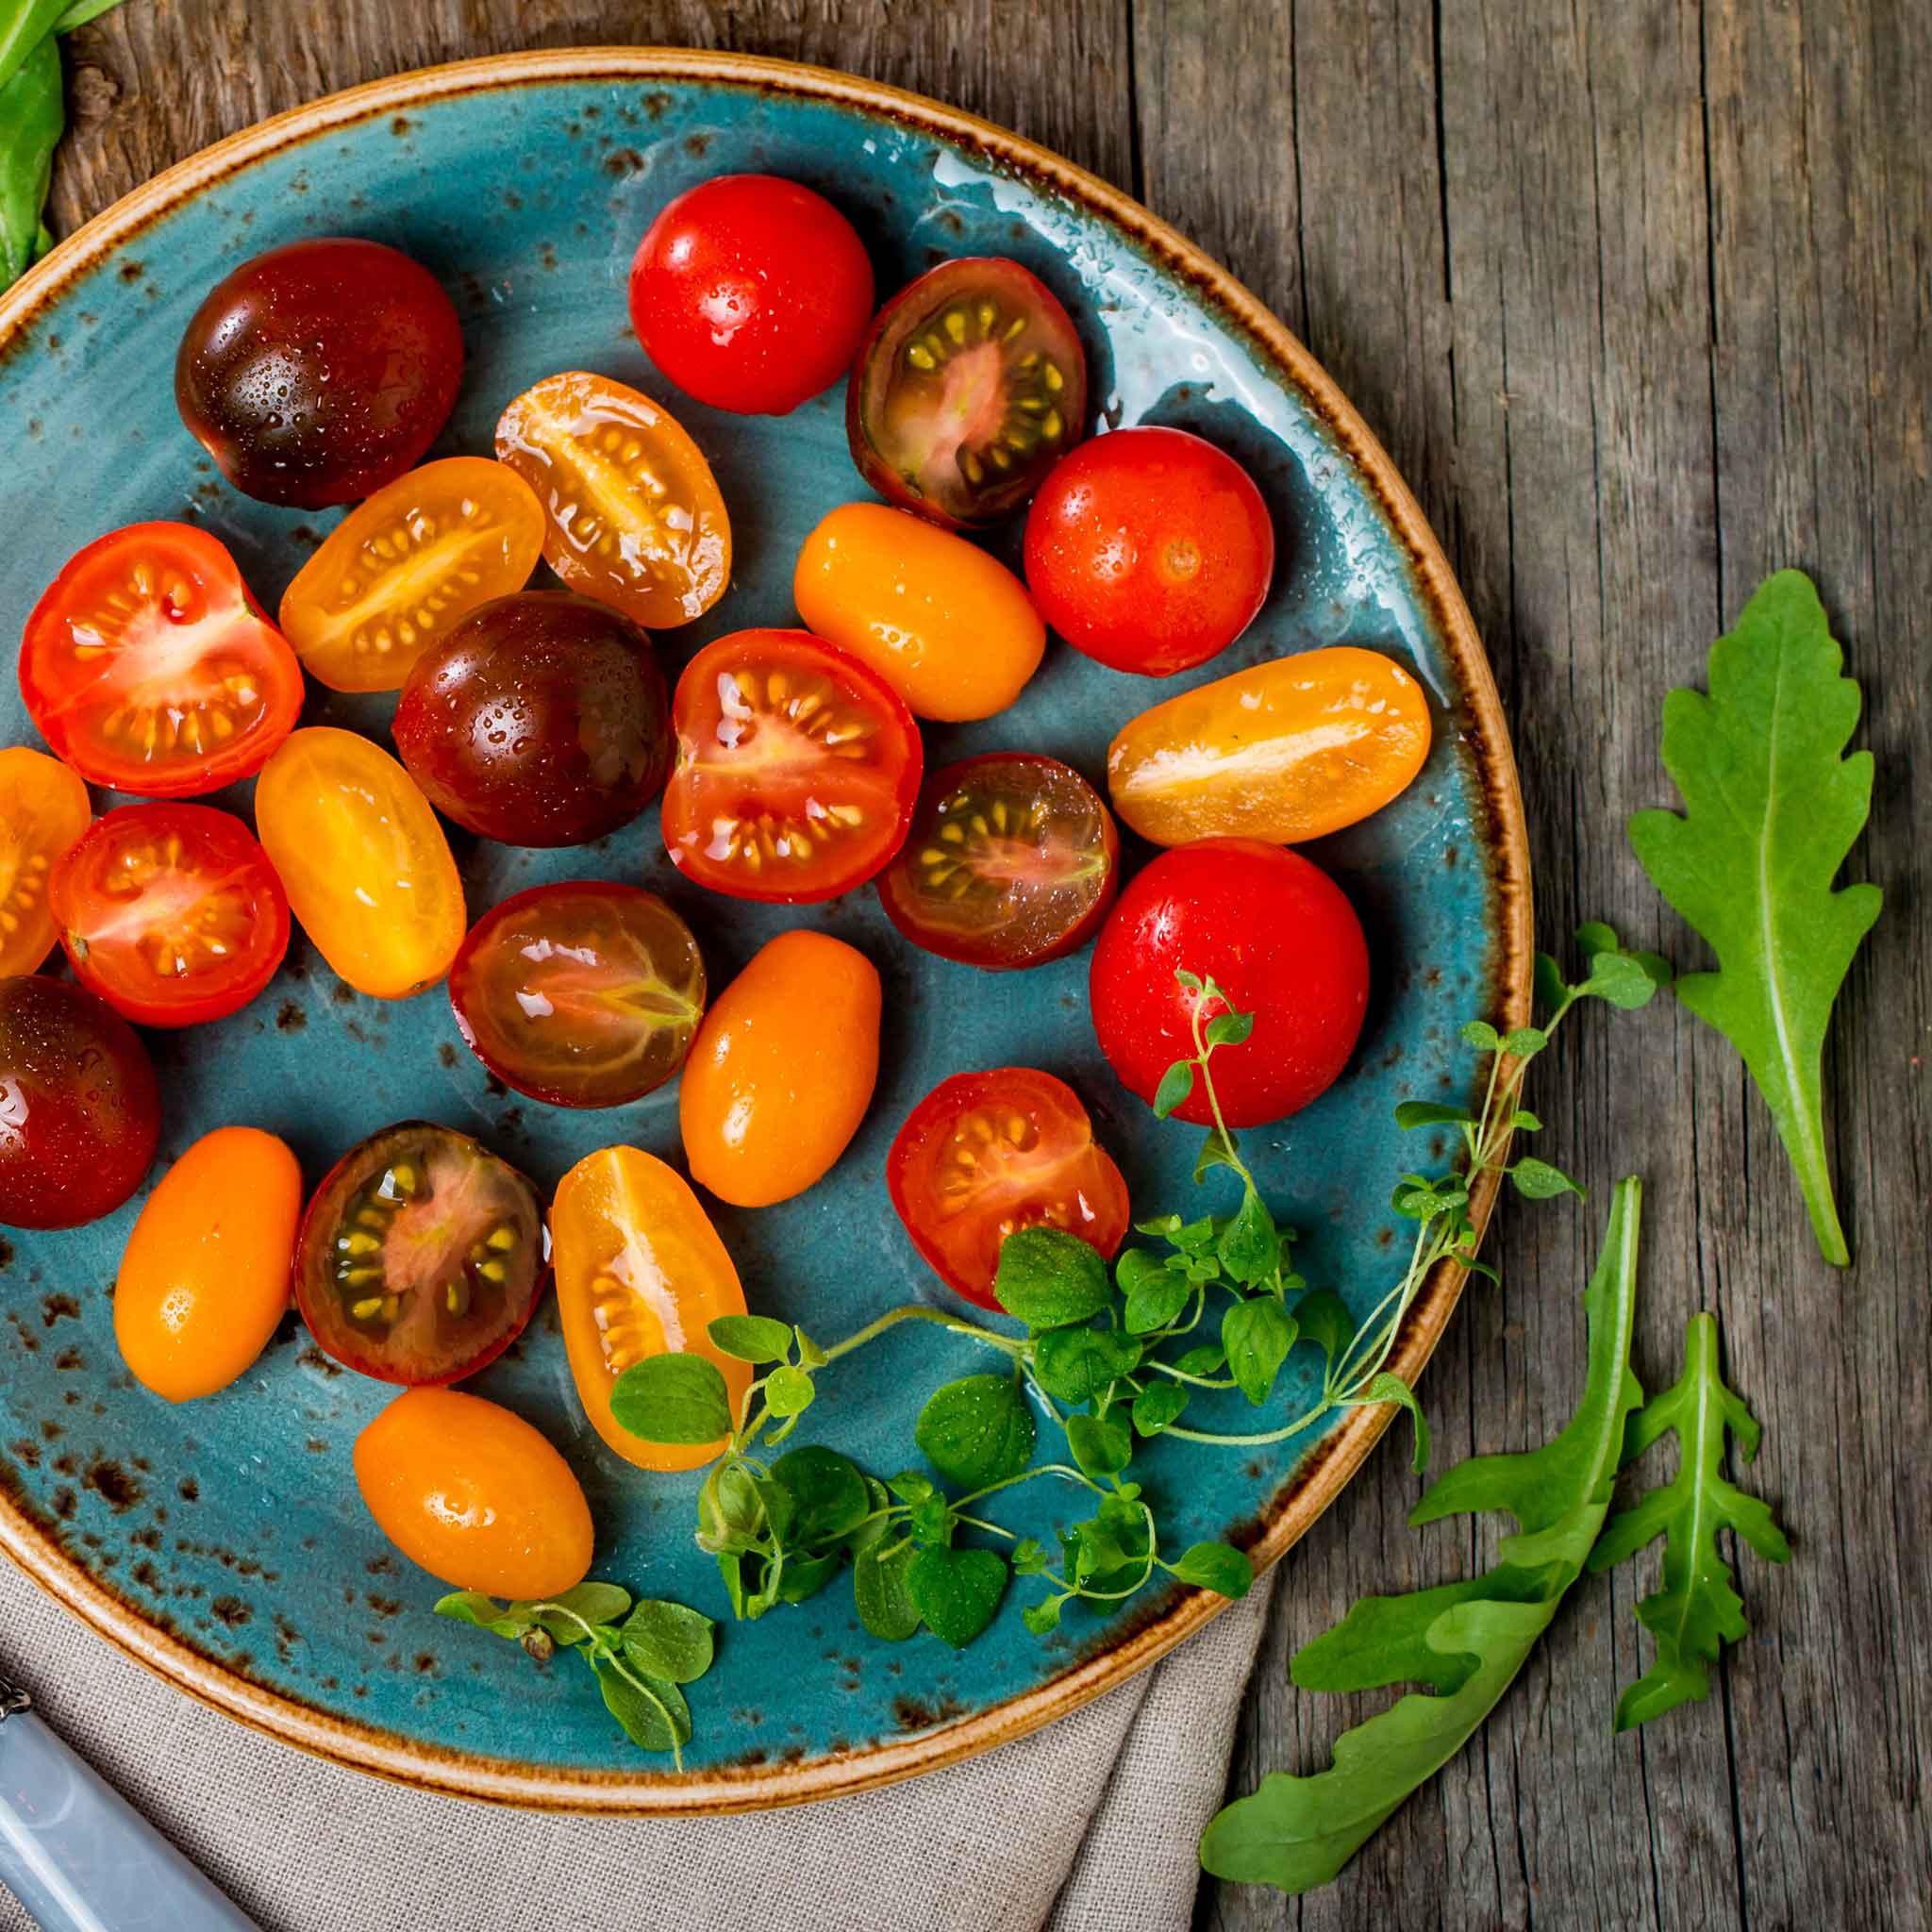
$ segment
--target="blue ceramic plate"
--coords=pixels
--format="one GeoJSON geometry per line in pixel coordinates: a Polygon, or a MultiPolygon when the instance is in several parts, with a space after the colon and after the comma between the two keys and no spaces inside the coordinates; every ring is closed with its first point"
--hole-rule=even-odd
{"type": "MultiPolygon", "coordinates": [[[[800,178],[844,207],[874,251],[883,291],[948,255],[1010,254],[1048,282],[1080,324],[1104,422],[1182,424],[1231,450],[1260,481],[1280,533],[1274,593],[1251,632],[1199,677],[1292,650],[1347,641],[1390,651],[1418,674],[1438,705],[1435,753],[1400,803],[1324,850],[1372,933],[1375,996],[1353,1071],[1318,1106],[1248,1143],[1270,1197],[1306,1232],[1298,1265],[1364,1312],[1392,1280],[1388,1190],[1416,1156],[1391,1123],[1399,1097],[1467,1094],[1475,1066],[1457,1029],[1473,1013],[1523,1018],[1528,889],[1513,768],[1485,660],[1444,562],[1410,496],[1333,383],[1248,294],[1143,210],[1063,161],[959,113],[853,78],[770,62],[651,50],[592,50],[486,60],[378,83],[279,117],[172,170],[75,237],[0,303],[0,418],[8,427],[0,619],[14,634],[58,565],[99,533],[140,518],[190,518],[221,536],[269,608],[334,518],[257,505],[227,488],[176,420],[168,374],[183,325],[211,283],[249,254],[305,234],[351,232],[399,245],[437,273],[458,301],[469,353],[461,403],[434,454],[485,452],[504,401],[559,367],[593,367],[665,398],[709,456],[732,514],[738,576],[708,618],[663,640],[669,669],[723,630],[796,622],[789,588],[799,542],[826,508],[859,495],[836,391],[780,422],[713,414],[666,391],[628,328],[625,274],[645,223],[675,192],[714,173],[755,168],[800,178]]],[[[531,1803],[637,1809],[726,1808],[830,1793],[934,1766],[1041,1724],[1151,1660],[1220,1606],[1178,1588],[1037,1641],[1008,1608],[970,1651],[875,1642],[855,1622],[848,1586],[724,1636],[682,1777],[625,1743],[579,1670],[536,1670],[508,1646],[429,1615],[440,1588],[391,1552],[356,1498],[349,1446],[391,1391],[325,1363],[291,1318],[253,1373],[211,1400],[172,1408],[130,1381],[110,1335],[110,1286],[135,1206],[96,1225],[0,1247],[0,1541],[54,1593],[146,1662],[241,1718],[342,1760],[443,1789],[531,1803]]],[[[1110,1077],[1088,1024],[1084,955],[1021,976],[986,976],[908,947],[865,892],[806,911],[749,906],[690,890],[664,860],[655,811],[594,848],[543,855],[455,838],[473,915],[525,885],[590,874],[658,889],[691,920],[719,987],[777,929],[812,923],[865,950],[887,985],[881,1078],[866,1125],[833,1176],[789,1205],[716,1216],[755,1308],[799,1320],[828,1341],[908,1296],[944,1298],[888,1208],[882,1167],[895,1127],[936,1081],[962,1068],[1033,1063],[1072,1082],[1147,1211],[1189,1203],[1195,1134],[1158,1123],[1110,1077]]],[[[288,1139],[313,1181],[346,1146],[396,1118],[431,1117],[480,1137],[547,1187],[585,1152],[622,1140],[678,1158],[674,1090],[609,1113],[559,1112],[504,1092],[461,1046],[442,992],[386,1005],[341,986],[299,934],[274,987],[225,1024],[152,1039],[165,1100],[163,1163],[220,1123],[251,1122],[288,1139]]],[[[725,1613],[714,1567],[691,1542],[693,1478],[643,1477],[605,1452],[576,1407],[552,1308],[476,1386],[541,1425],[580,1471],[600,1525],[596,1574],[725,1613]]],[[[1360,1411],[1343,1427],[1254,1457],[1170,1442],[1141,1457],[1178,1544],[1228,1535],[1275,1557],[1340,1491],[1387,1418],[1360,1411]]],[[[881,1471],[903,1466],[923,1391],[980,1364],[970,1345],[916,1324],[829,1373],[808,1430],[881,1471]]],[[[1159,691],[1056,646],[1017,707],[984,724],[927,731],[931,763],[994,747],[1050,751],[1099,778],[1111,732],[1159,691]]],[[[1394,1366],[1421,1368],[1459,1285],[1447,1273],[1420,1299],[1394,1366]]],[[[383,735],[391,702],[312,691],[305,718],[383,735]]],[[[1039,1484],[1008,1521],[1044,1536],[1065,1500],[1039,1484]]],[[[0,741],[37,741],[7,679],[0,741]]]]}

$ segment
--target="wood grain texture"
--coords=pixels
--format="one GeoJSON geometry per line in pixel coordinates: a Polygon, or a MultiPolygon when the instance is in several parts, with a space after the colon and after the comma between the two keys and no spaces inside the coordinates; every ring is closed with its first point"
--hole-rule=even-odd
{"type": "MultiPolygon", "coordinates": [[[[51,215],[62,232],[156,170],[220,135],[322,92],[420,64],[509,47],[623,41],[726,46],[834,64],[943,97],[1016,127],[1131,189],[1226,261],[1307,339],[1389,445],[1447,544],[1494,659],[1523,764],[1545,945],[1589,916],[1700,964],[1622,843],[1627,812],[1670,799],[1657,762],[1658,708],[1766,571],[1793,562],[1815,574],[1865,690],[1879,775],[1873,826],[1850,870],[1887,888],[1888,910],[1855,968],[1828,1054],[1829,1124],[1857,1266],[1840,1276],[1820,1263],[1770,1121],[1728,1047],[1668,1002],[1630,1019],[1590,1011],[1532,1076],[1548,1150],[1603,1192],[1624,1171],[1648,1184],[1640,1374],[1653,1388],[1674,1377],[1684,1318],[1701,1307],[1723,1316],[1729,1371],[1767,1425],[1754,1484],[1775,1501],[1798,1552],[1782,1572],[1744,1559],[1754,1636],[1724,1663],[1711,1700],[1621,1740],[1608,1728],[1617,1691],[1648,1659],[1629,1611],[1648,1574],[1583,1584],[1490,1725],[1324,1894],[1293,1905],[1247,1889],[1205,1889],[1200,1924],[1230,1932],[1268,1927],[1917,1927],[1927,1924],[1932,1868],[1923,1761],[1932,1751],[1932,1464],[1924,1451],[1932,1341],[1932,1144],[1924,1080],[1932,1000],[1924,828],[1932,823],[1932,14],[1920,0],[1808,8],[1795,1],[1324,0],[755,0],[621,6],[587,0],[340,0],[334,5],[134,0],[70,42],[72,136],[59,156],[51,215]]],[[[1597,1208],[1514,1206],[1494,1240],[1505,1286],[1472,1293],[1424,1387],[1442,1461],[1543,1440],[1568,1414],[1583,1372],[1578,1295],[1595,1247],[1597,1208]]],[[[1492,1555],[1496,1524],[1405,1527],[1416,1482],[1385,1453],[1295,1555],[1250,1699],[1231,1783],[1323,1765],[1335,1732],[1374,1706],[1291,1691],[1285,1659],[1363,1592],[1436,1582],[1492,1555]]]]}

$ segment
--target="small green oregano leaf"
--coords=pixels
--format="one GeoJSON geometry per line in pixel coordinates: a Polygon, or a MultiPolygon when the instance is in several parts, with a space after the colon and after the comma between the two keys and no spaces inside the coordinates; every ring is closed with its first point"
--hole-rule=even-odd
{"type": "Polygon", "coordinates": [[[976,1491],[1017,1475],[1031,1461],[1036,1439],[1036,1421],[1019,1383],[1010,1374],[979,1374],[944,1384],[927,1399],[915,1425],[915,1439],[922,1453],[943,1478],[963,1490],[976,1491]]]}
{"type": "Polygon", "coordinates": [[[995,1297],[1006,1311],[1037,1331],[1084,1323],[1106,1307],[1112,1296],[1105,1261],[1091,1246],[1074,1236],[1052,1227],[1025,1227],[1008,1236],[1002,1244],[994,1288],[995,1297]]]}
{"type": "Polygon", "coordinates": [[[754,1363],[783,1361],[790,1353],[793,1333],[788,1324],[767,1317],[741,1313],[716,1317],[708,1324],[708,1335],[722,1354],[754,1363]]]}
{"type": "Polygon", "coordinates": [[[906,1573],[906,1587],[912,1603],[928,1628],[954,1649],[964,1648],[988,1626],[1005,1591],[1008,1574],[1007,1562],[997,1553],[984,1549],[931,1546],[919,1551],[906,1573]]]}
{"type": "Polygon", "coordinates": [[[1153,1109],[1158,1119],[1167,1119],[1188,1100],[1193,1090],[1195,1074],[1195,1062],[1189,1058],[1174,1061],[1166,1070],[1158,1085],[1153,1103],[1153,1109]]]}
{"type": "Polygon", "coordinates": [[[669,1353],[642,1358],[619,1375],[611,1390],[611,1412],[619,1425],[643,1441],[674,1445],[700,1445],[722,1440],[732,1431],[732,1416],[727,1389],[720,1369],[708,1357],[691,1353],[669,1353]]]}

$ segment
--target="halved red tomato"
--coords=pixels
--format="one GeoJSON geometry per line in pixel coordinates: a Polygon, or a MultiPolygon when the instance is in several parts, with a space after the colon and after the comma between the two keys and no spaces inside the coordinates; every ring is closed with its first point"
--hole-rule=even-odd
{"type": "Polygon", "coordinates": [[[1061,957],[1081,945],[1097,928],[1118,890],[1119,837],[1112,817],[1091,786],[1071,767],[1040,754],[986,753],[938,772],[923,788],[907,841],[874,883],[884,909],[908,940],[941,957],[990,970],[1024,969],[1061,957]]]}
{"type": "Polygon", "coordinates": [[[1092,1139],[1091,1123],[1078,1096],[1062,1081],[1036,1069],[1004,1068],[954,1075],[933,1090],[913,1111],[889,1151],[887,1177],[892,1202],[921,1256],[960,1294],[982,1307],[997,1308],[993,1287],[1002,1242],[1019,1229],[1045,1224],[1074,1234],[1110,1260],[1129,1228],[1127,1190],[1118,1166],[1092,1139]]]}
{"type": "Polygon", "coordinates": [[[706,1006],[704,963],[689,926],[658,896],[640,889],[603,880],[541,885],[517,894],[485,913],[469,934],[450,973],[449,992],[458,1028],[476,1058],[516,1090],[552,1105],[601,1108],[634,1102],[675,1074],[689,1052],[706,1006]]]}
{"type": "Polygon", "coordinates": [[[300,1311],[317,1344],[345,1365],[375,1379],[413,1386],[450,1384],[477,1372],[501,1354],[526,1325],[548,1274],[550,1246],[538,1192],[525,1176],[467,1136],[429,1123],[408,1122],[388,1127],[351,1149],[325,1176],[304,1214],[297,1241],[293,1284],[300,1311]]]}
{"type": "Polygon", "coordinates": [[[1001,258],[967,258],[942,263],[912,282],[880,310],[865,339],[847,394],[847,434],[854,459],[869,484],[891,501],[952,527],[994,523],[1022,507],[1084,430],[1087,383],[1084,355],[1069,313],[1046,287],[1020,264],[1001,258]]]}
{"type": "Polygon", "coordinates": [[[284,958],[291,933],[287,893],[258,841],[236,817],[210,808],[178,802],[120,807],[95,822],[55,868],[50,897],[58,936],[79,980],[126,1018],[148,1026],[176,1027],[220,1019],[243,1008],[268,984],[284,958]]]}
{"type": "Polygon", "coordinates": [[[294,726],[304,687],[296,657],[249,592],[229,552],[208,532],[184,524],[158,522],[128,525],[91,543],[67,563],[29,616],[20,657],[21,686],[28,712],[54,752],[92,782],[151,798],[202,794],[257,772],[294,726]]]}
{"type": "Polygon", "coordinates": [[[923,743],[907,705],[875,671],[804,631],[751,628],[718,639],[691,659],[672,702],[678,759],[662,803],[662,830],[672,861],[694,881],[736,897],[790,904],[828,899],[865,882],[891,858],[904,841],[923,772],[923,743]]]}

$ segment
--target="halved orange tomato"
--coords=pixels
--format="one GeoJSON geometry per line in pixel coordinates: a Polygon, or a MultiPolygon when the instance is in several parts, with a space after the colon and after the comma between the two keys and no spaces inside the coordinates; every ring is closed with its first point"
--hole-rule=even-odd
{"type": "Polygon", "coordinates": [[[497,457],[532,486],[546,513],[543,557],[565,585],[622,611],[651,630],[673,627],[700,616],[721,597],[729,580],[732,543],[725,508],[709,467],[694,441],[669,413],[634,388],[585,372],[565,372],[543,379],[509,403],[494,433],[497,457]]]}
{"type": "Polygon", "coordinates": [[[358,507],[337,526],[290,584],[279,605],[279,625],[309,674],[332,689],[348,691],[397,690],[425,648],[480,605],[524,588],[541,552],[545,527],[543,509],[528,484],[510,468],[487,458],[462,457],[435,461],[408,472],[358,507]]]}
{"type": "Polygon", "coordinates": [[[668,1164],[630,1145],[602,1148],[580,1161],[559,1181],[551,1208],[553,1264],[567,1352],[579,1398],[591,1425],[614,1453],[639,1467],[661,1471],[691,1470],[712,1460],[724,1445],[676,1446],[650,1443],[622,1428],[611,1416],[611,1391],[619,1375],[639,1361],[662,1353],[692,1352],[711,1358],[724,1375],[734,1414],[739,1412],[751,1376],[750,1365],[720,1354],[708,1337],[708,1323],[722,1315],[745,1312],[744,1295],[730,1257],[690,1186],[668,1164]]]}
{"type": "Polygon", "coordinates": [[[158,799],[203,794],[256,772],[293,727],[304,688],[296,657],[253,599],[229,552],[209,533],[187,524],[158,522],[127,525],[87,545],[63,567],[28,619],[18,665],[26,708],[53,752],[92,782],[158,799]]]}
{"type": "Polygon", "coordinates": [[[42,754],[22,746],[0,750],[0,977],[34,972],[44,962],[55,942],[55,924],[49,902],[49,882],[55,864],[78,840],[90,823],[91,808],[86,785],[71,768],[42,754]]]}

